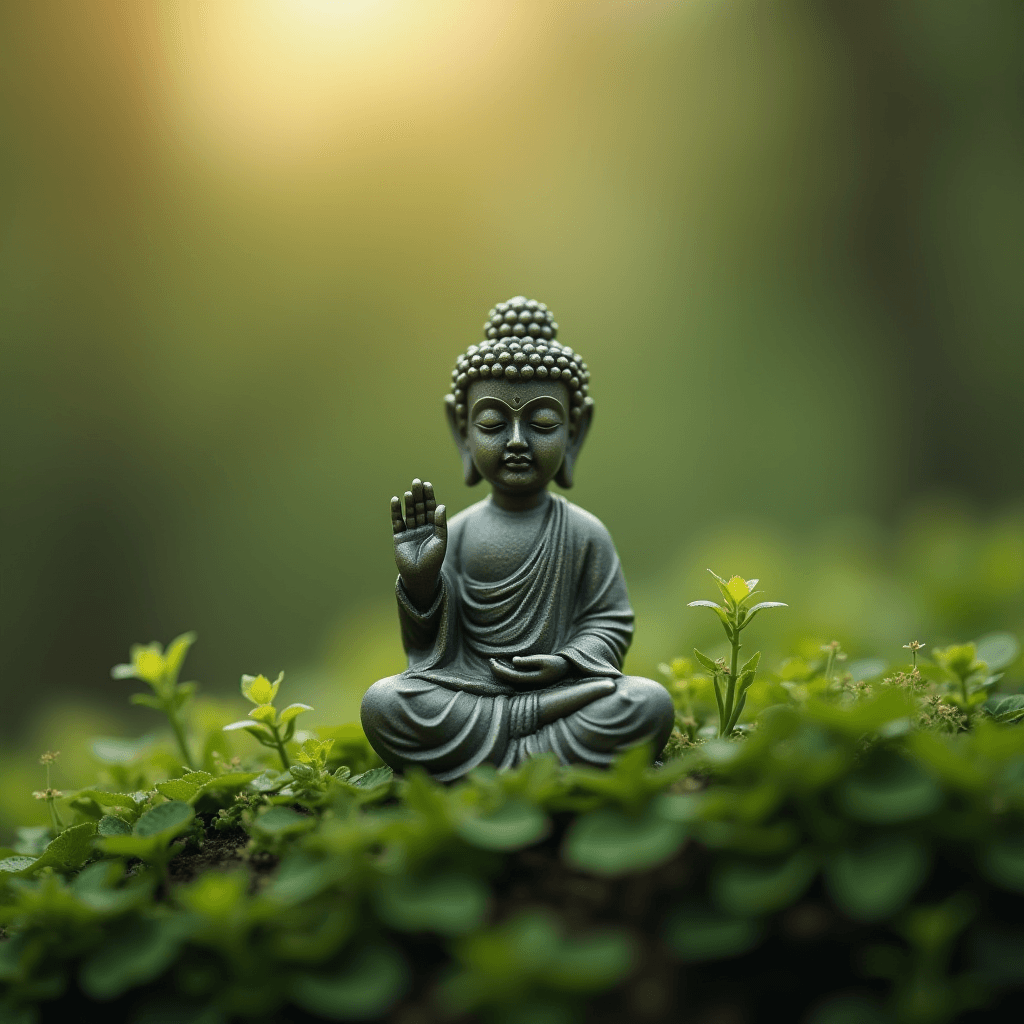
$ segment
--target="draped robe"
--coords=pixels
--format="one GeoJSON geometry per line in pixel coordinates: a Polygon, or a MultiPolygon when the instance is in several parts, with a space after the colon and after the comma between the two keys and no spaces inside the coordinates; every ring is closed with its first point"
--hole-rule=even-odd
{"type": "Polygon", "coordinates": [[[410,600],[399,577],[396,588],[403,643],[408,657],[408,670],[370,686],[360,711],[364,730],[382,759],[397,770],[418,764],[440,780],[451,780],[484,763],[508,768],[537,753],[554,752],[563,763],[607,764],[619,750],[648,738],[660,751],[672,728],[673,710],[666,690],[650,680],[623,676],[621,666],[633,633],[633,617],[619,560],[608,532],[596,518],[557,495],[552,495],[531,555],[505,579],[490,583],[473,579],[463,570],[461,547],[466,523],[481,510],[482,502],[453,517],[438,592],[430,608],[421,612],[410,600]],[[495,678],[489,662],[492,657],[510,663],[515,655],[558,654],[570,663],[570,674],[554,686],[595,678],[616,680],[616,691],[546,725],[538,725],[538,690],[519,690],[495,678]]]}

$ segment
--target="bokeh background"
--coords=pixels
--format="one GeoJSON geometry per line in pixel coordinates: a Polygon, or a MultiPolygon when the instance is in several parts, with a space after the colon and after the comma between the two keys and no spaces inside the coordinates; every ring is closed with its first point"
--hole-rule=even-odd
{"type": "Polygon", "coordinates": [[[108,677],[131,643],[199,632],[186,675],[229,702],[242,672],[286,670],[287,700],[309,700],[325,721],[351,719],[367,684],[403,666],[395,619],[388,498],[420,474],[454,511],[472,502],[441,416],[450,367],[496,302],[520,292],[546,302],[592,369],[596,419],[571,497],[605,521],[617,542],[639,615],[631,669],[646,672],[717,630],[684,602],[714,595],[704,568],[756,577],[792,610],[761,622],[768,651],[839,638],[852,655],[898,656],[909,638],[936,643],[1024,625],[1024,4],[1007,2],[501,2],[497,0],[250,0],[65,4],[13,0],[0,7],[0,201],[2,656],[0,739],[6,761],[92,733],[151,728],[153,712],[125,707],[130,685],[108,677]]]}

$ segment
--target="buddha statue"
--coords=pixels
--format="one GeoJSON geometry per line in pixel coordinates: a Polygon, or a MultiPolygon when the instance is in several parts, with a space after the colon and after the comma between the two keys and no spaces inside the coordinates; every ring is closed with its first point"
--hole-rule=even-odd
{"type": "Polygon", "coordinates": [[[431,484],[415,479],[403,498],[390,499],[394,549],[399,574],[396,589],[402,639],[409,663],[405,672],[373,683],[362,700],[361,721],[369,741],[384,761],[397,771],[418,765],[439,781],[454,781],[482,763],[507,769],[534,755],[551,752],[564,764],[607,765],[621,750],[646,741],[657,756],[673,728],[674,712],[668,692],[657,682],[621,673],[623,660],[632,637],[634,619],[620,563],[608,531],[594,516],[547,489],[552,480],[568,490],[594,414],[587,365],[576,352],[556,341],[558,327],[546,305],[518,296],[491,309],[482,340],[459,357],[445,405],[449,429],[461,457],[467,486],[486,479],[492,494],[449,519],[431,484]]]}

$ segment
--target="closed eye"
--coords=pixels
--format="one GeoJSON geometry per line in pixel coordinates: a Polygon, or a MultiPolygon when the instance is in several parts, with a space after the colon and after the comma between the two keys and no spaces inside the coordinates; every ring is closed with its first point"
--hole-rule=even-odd
{"type": "Polygon", "coordinates": [[[558,429],[562,424],[561,418],[551,412],[546,411],[535,417],[531,422],[531,426],[535,429],[544,432],[549,432],[558,429]]]}
{"type": "Polygon", "coordinates": [[[502,429],[505,425],[505,421],[500,419],[489,420],[479,420],[474,424],[477,428],[485,432],[496,432],[502,429]]]}

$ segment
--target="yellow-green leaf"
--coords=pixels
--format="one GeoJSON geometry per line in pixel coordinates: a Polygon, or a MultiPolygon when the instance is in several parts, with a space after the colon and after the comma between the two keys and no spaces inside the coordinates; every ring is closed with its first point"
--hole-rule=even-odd
{"type": "Polygon", "coordinates": [[[159,682],[165,670],[165,660],[159,644],[155,642],[145,646],[135,645],[130,650],[135,677],[152,684],[159,682]]]}
{"type": "Polygon", "coordinates": [[[284,724],[295,718],[302,713],[313,710],[311,706],[300,703],[293,703],[281,711],[279,720],[280,724],[284,724]]]}
{"type": "Polygon", "coordinates": [[[283,677],[283,671],[273,684],[263,674],[256,676],[242,675],[241,690],[244,696],[254,704],[261,705],[271,703],[275,698],[283,677]]]}
{"type": "Polygon", "coordinates": [[[171,679],[177,680],[184,659],[189,649],[196,639],[196,633],[188,632],[177,637],[168,645],[164,659],[166,672],[171,679]]]}
{"type": "Polygon", "coordinates": [[[252,709],[249,713],[249,717],[273,726],[276,722],[276,712],[272,704],[264,703],[252,709]]]}
{"type": "Polygon", "coordinates": [[[747,597],[750,593],[750,589],[744,579],[739,576],[733,576],[727,583],[727,590],[734,601],[738,602],[747,597]]]}

